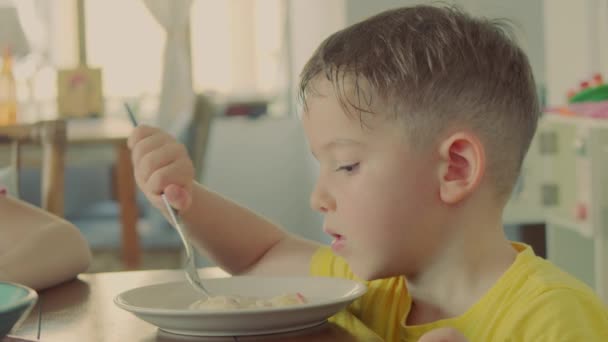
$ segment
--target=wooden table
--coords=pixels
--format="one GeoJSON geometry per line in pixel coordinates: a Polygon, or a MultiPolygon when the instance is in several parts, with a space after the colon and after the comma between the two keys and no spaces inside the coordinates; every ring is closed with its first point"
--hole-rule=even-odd
{"type": "MultiPolygon", "coordinates": [[[[169,334],[117,307],[113,302],[113,297],[126,290],[143,285],[173,281],[186,281],[182,270],[154,270],[90,274],[82,274],[75,280],[39,293],[39,301],[27,319],[13,335],[26,339],[36,340],[40,318],[40,341],[60,341],[65,342],[80,341],[127,341],[131,342],[142,341],[161,341],[165,342],[180,341],[289,341],[293,342],[308,341],[369,341],[369,339],[355,336],[343,328],[333,323],[327,323],[321,326],[289,334],[242,337],[192,337],[169,334]]],[[[217,277],[228,276],[221,269],[213,267],[200,270],[203,277],[217,277]]]]}

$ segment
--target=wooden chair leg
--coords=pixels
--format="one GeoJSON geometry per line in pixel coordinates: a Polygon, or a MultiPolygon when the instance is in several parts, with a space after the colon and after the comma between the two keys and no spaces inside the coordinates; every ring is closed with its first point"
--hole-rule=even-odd
{"type": "Polygon", "coordinates": [[[65,135],[65,122],[59,121],[48,125],[42,126],[41,139],[41,145],[43,154],[42,169],[42,180],[41,203],[44,209],[60,217],[64,217],[64,182],[66,142],[65,135]]]}
{"type": "Polygon", "coordinates": [[[15,192],[16,197],[19,198],[21,197],[20,186],[20,167],[21,163],[20,146],[20,141],[13,141],[12,145],[11,158],[11,165],[13,176],[13,188],[15,192]]]}
{"type": "Polygon", "coordinates": [[[116,189],[120,206],[120,215],[122,227],[122,252],[123,262],[127,269],[137,269],[140,265],[140,259],[141,255],[139,242],[139,238],[137,230],[138,210],[136,203],[136,188],[133,171],[133,166],[131,160],[130,152],[125,142],[117,146],[118,161],[115,167],[116,189]]]}

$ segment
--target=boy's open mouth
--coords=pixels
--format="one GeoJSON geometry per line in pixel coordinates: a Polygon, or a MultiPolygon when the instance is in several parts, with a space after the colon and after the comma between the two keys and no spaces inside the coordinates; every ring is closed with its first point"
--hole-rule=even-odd
{"type": "Polygon", "coordinates": [[[346,241],[344,237],[338,234],[332,234],[332,235],[334,238],[331,245],[332,250],[337,253],[345,247],[345,241],[346,241]]]}
{"type": "Polygon", "coordinates": [[[329,235],[333,238],[333,240],[331,244],[331,247],[334,252],[338,252],[344,248],[346,239],[343,235],[336,233],[330,229],[328,228],[323,228],[324,232],[329,235]]]}

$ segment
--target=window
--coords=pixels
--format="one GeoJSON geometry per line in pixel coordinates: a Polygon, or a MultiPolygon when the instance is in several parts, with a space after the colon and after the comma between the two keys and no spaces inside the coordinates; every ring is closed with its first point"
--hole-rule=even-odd
{"type": "Polygon", "coordinates": [[[103,74],[103,86],[104,96],[111,98],[116,97],[136,97],[148,94],[158,95],[161,87],[162,63],[163,49],[165,42],[165,33],[146,8],[143,1],[133,0],[128,1],[120,0],[86,0],[85,5],[85,10],[87,62],[91,67],[101,67],[103,74]]]}
{"type": "Polygon", "coordinates": [[[210,91],[241,96],[259,96],[267,98],[275,95],[281,87],[287,87],[287,82],[281,77],[287,74],[284,49],[285,9],[283,0],[230,0],[226,1],[208,0],[199,0],[194,2],[192,9],[191,24],[193,79],[195,91],[210,91]]]}
{"type": "MultiPolygon", "coordinates": [[[[194,0],[191,9],[191,46],[193,86],[196,92],[207,92],[230,97],[234,96],[268,100],[275,100],[284,95],[289,83],[286,48],[286,0],[194,0]]],[[[143,0],[84,0],[85,40],[88,66],[102,69],[103,92],[106,102],[106,114],[122,113],[122,100],[129,99],[139,100],[139,110],[144,117],[153,114],[158,104],[158,96],[161,90],[163,59],[166,33],[146,7],[143,0]]],[[[20,94],[33,93],[41,116],[52,116],[56,111],[56,68],[72,68],[78,64],[78,37],[76,0],[48,4],[41,2],[36,10],[42,13],[49,43],[49,60],[36,74],[31,86],[33,90],[25,90],[25,80],[19,85],[24,89],[20,94]]],[[[29,98],[21,96],[23,102],[29,102],[29,98]]]]}
{"type": "Polygon", "coordinates": [[[85,31],[87,55],[87,64],[92,67],[98,67],[102,69],[103,92],[106,102],[106,115],[123,114],[122,103],[124,99],[137,99],[139,103],[139,114],[145,119],[153,116],[158,104],[158,98],[161,88],[163,50],[166,36],[164,31],[147,9],[143,2],[139,0],[85,0],[85,31]]]}
{"type": "MultiPolygon", "coordinates": [[[[195,91],[213,93],[226,96],[249,97],[268,99],[275,97],[279,89],[287,86],[285,56],[283,52],[284,0],[194,0],[191,9],[191,47],[193,86],[195,91]]],[[[161,87],[163,49],[165,42],[165,32],[149,12],[141,0],[85,0],[86,39],[88,62],[90,66],[102,68],[104,93],[107,99],[107,108],[110,113],[115,109],[119,112],[122,98],[143,98],[143,105],[149,104],[149,110],[156,108],[158,95],[161,87]]]]}

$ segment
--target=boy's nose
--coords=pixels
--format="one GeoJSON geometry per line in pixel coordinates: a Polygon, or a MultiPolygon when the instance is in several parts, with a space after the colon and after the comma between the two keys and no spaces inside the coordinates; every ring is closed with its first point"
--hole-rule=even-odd
{"type": "Polygon", "coordinates": [[[322,213],[326,213],[330,211],[336,211],[336,205],[335,201],[331,195],[322,187],[317,183],[310,197],[310,202],[311,208],[318,211],[322,213]]]}

